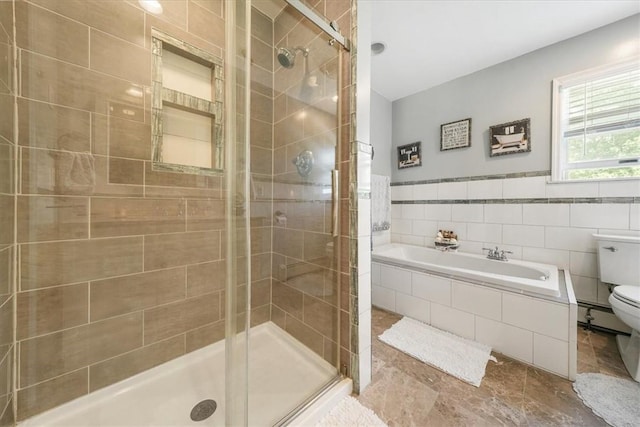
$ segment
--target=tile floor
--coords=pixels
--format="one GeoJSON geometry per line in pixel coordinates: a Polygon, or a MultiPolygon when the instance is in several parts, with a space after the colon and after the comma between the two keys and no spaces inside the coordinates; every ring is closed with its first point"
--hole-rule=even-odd
{"type": "MultiPolygon", "coordinates": [[[[606,426],[607,424],[584,405],[574,392],[570,381],[529,366],[499,354],[493,353],[500,363],[489,362],[481,386],[477,388],[427,365],[381,342],[377,337],[399,319],[399,315],[374,308],[372,312],[373,381],[358,398],[361,403],[375,411],[389,426],[486,426],[503,425],[556,426],[560,425],[591,426],[606,426]]],[[[586,331],[578,326],[578,372],[597,372],[629,378],[615,344],[615,336],[606,333],[586,331]]]]}

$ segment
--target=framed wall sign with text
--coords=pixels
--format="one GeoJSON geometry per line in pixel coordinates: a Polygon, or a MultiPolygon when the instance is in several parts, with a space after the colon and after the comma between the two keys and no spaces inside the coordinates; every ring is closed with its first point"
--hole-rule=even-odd
{"type": "Polygon", "coordinates": [[[469,147],[471,144],[471,118],[443,124],[441,126],[441,142],[440,151],[444,151],[453,149],[469,147]]]}

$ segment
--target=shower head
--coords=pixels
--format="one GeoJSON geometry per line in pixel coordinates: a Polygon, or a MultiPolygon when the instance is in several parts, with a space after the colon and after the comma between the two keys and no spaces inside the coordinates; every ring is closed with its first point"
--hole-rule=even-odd
{"type": "Polygon", "coordinates": [[[277,57],[278,61],[283,67],[288,69],[292,68],[295,64],[296,51],[300,51],[306,59],[307,55],[308,57],[309,50],[305,48],[300,47],[290,48],[285,47],[281,47],[277,49],[277,57]]]}

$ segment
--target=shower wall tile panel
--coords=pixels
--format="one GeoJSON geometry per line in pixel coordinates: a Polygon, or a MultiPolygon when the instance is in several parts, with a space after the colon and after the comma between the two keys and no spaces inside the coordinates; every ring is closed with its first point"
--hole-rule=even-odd
{"type": "MultiPolygon", "coordinates": [[[[91,147],[91,113],[41,102],[32,101],[24,98],[18,98],[19,134],[19,145],[24,146],[78,152],[89,152],[91,147]],[[31,123],[42,123],[44,126],[32,126],[31,123]]],[[[106,150],[98,154],[108,154],[106,150]]]]}
{"type": "Polygon", "coordinates": [[[93,154],[102,155],[108,155],[121,158],[145,160],[151,160],[152,149],[151,146],[151,133],[150,126],[141,122],[132,120],[122,119],[115,117],[93,113],[91,117],[93,131],[91,137],[91,146],[93,154]]]}
{"type": "Polygon", "coordinates": [[[84,197],[18,196],[17,201],[18,242],[30,242],[59,240],[88,239],[89,209],[89,199],[84,197]]]}
{"type": "Polygon", "coordinates": [[[179,335],[113,358],[90,366],[89,371],[89,392],[94,391],[129,377],[180,356],[185,353],[185,339],[184,335],[179,335]]]}
{"type": "MultiPolygon", "coordinates": [[[[151,28],[156,28],[222,58],[225,29],[222,1],[163,1],[163,16],[148,15],[134,1],[17,1],[17,37],[21,70],[18,103],[19,151],[13,150],[13,113],[0,117],[0,204],[11,204],[13,172],[11,157],[17,154],[20,166],[17,229],[19,258],[16,333],[20,352],[17,403],[20,420],[224,338],[223,302],[225,277],[224,244],[221,230],[225,228],[224,177],[153,170],[151,159],[151,28]]],[[[259,257],[270,254],[270,232],[259,235],[254,247],[262,251],[252,259],[258,281],[270,276],[270,264],[259,257]]],[[[1,302],[7,303],[13,249],[0,247],[1,302]]],[[[256,288],[256,319],[268,320],[271,287],[261,283],[256,288]]],[[[13,99],[6,91],[7,76],[0,71],[0,108],[10,112],[13,99]]],[[[259,139],[261,149],[271,150],[271,113],[259,139]]],[[[270,178],[270,153],[264,153],[257,165],[270,178]]],[[[267,94],[264,86],[273,70],[266,70],[256,88],[267,94]]],[[[9,34],[0,30],[0,46],[7,45],[9,34]]],[[[3,21],[7,2],[0,2],[0,25],[3,21]]],[[[2,241],[13,238],[0,230],[2,241]]],[[[268,27],[261,26],[262,33],[269,34],[268,27]]]]}
{"type": "Polygon", "coordinates": [[[194,351],[207,345],[224,339],[225,335],[225,321],[221,320],[190,331],[185,334],[186,348],[186,352],[194,351]]]}
{"type": "MultiPolygon", "coordinates": [[[[64,1],[35,0],[31,2],[61,15],[133,43],[143,46],[144,42],[143,34],[145,14],[142,10],[130,4],[121,1],[105,3],[99,0],[68,0],[64,1]]],[[[25,22],[18,22],[18,27],[25,24],[25,22]]]]}
{"type": "Polygon", "coordinates": [[[57,406],[86,394],[88,390],[89,375],[88,368],[83,368],[73,372],[59,376],[49,381],[44,382],[31,387],[18,390],[17,395],[18,404],[17,419],[24,419],[57,406]]]}
{"type": "Polygon", "coordinates": [[[191,33],[220,47],[225,47],[225,24],[223,19],[217,14],[211,12],[193,1],[189,1],[188,8],[188,31],[191,33]]]}
{"type": "Polygon", "coordinates": [[[187,266],[187,296],[190,297],[217,291],[223,290],[225,286],[226,268],[226,263],[223,259],[222,261],[216,261],[199,264],[194,264],[187,266]]]}
{"type": "Polygon", "coordinates": [[[184,232],[186,228],[185,201],[172,199],[108,198],[91,198],[91,238],[155,234],[163,233],[184,232]]]}
{"type": "Polygon", "coordinates": [[[219,259],[221,255],[220,232],[216,231],[204,231],[202,232],[195,232],[157,235],[148,235],[144,237],[144,267],[146,271],[151,270],[171,267],[181,265],[192,264],[219,259]]]}
{"type": "Polygon", "coordinates": [[[16,340],[22,340],[88,323],[88,311],[89,291],[87,283],[73,285],[53,287],[35,291],[21,292],[17,294],[17,309],[16,340]]]}
{"type": "Polygon", "coordinates": [[[151,67],[151,57],[144,48],[109,35],[99,30],[92,29],[90,35],[90,69],[112,76],[118,77],[139,85],[149,86],[151,82],[151,77],[149,71],[151,67]],[[113,59],[118,57],[118,61],[113,59]]]}
{"type": "Polygon", "coordinates": [[[0,2],[0,112],[0,183],[0,427],[13,426],[15,421],[14,404],[16,395],[13,375],[15,348],[15,315],[16,287],[14,277],[16,257],[16,246],[14,229],[15,223],[15,169],[14,165],[17,154],[14,126],[15,114],[14,108],[17,92],[13,80],[15,62],[13,55],[14,48],[13,1],[0,2]]]}
{"type": "Polygon", "coordinates": [[[22,95],[31,99],[103,114],[109,114],[113,108],[112,114],[124,118],[126,113],[122,110],[136,112],[132,117],[140,121],[144,120],[143,114],[144,106],[142,98],[130,96],[126,92],[134,82],[129,82],[125,80],[100,73],[78,66],[26,51],[22,51],[21,58],[21,69],[22,95]]]}
{"type": "Polygon", "coordinates": [[[143,252],[142,237],[122,237],[124,238],[97,239],[24,244],[20,247],[21,289],[28,290],[71,283],[141,272],[143,267],[143,252]]]}
{"type": "Polygon", "coordinates": [[[162,306],[145,311],[144,322],[144,341],[146,345],[169,337],[183,333],[214,322],[220,320],[220,307],[221,301],[219,292],[213,293],[187,299],[174,303],[167,304],[162,306]]]}
{"type": "Polygon", "coordinates": [[[91,282],[90,292],[91,320],[96,321],[149,308],[183,299],[185,298],[185,267],[178,267],[165,270],[160,270],[109,279],[99,280],[91,282]]]}
{"type": "Polygon", "coordinates": [[[138,312],[68,329],[34,338],[28,339],[20,342],[20,387],[23,388],[93,364],[132,350],[142,345],[143,329],[142,313],[138,312]]]}
{"type": "Polygon", "coordinates": [[[20,23],[29,21],[30,25],[19,25],[16,29],[17,44],[19,48],[56,58],[60,60],[85,67],[89,67],[89,27],[83,24],[29,3],[19,0],[16,4],[16,21],[20,23]]]}

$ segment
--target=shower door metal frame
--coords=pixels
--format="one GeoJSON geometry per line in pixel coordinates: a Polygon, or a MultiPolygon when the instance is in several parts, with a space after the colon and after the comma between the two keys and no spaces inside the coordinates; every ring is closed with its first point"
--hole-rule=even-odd
{"type": "Polygon", "coordinates": [[[333,28],[332,24],[327,23],[325,19],[303,3],[301,0],[284,0],[323,31],[333,38],[337,42],[341,44],[347,51],[350,51],[350,40],[342,35],[340,32],[333,28]]]}

